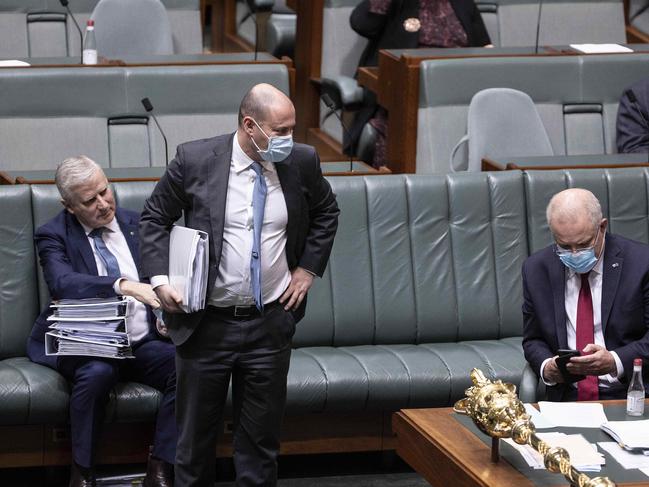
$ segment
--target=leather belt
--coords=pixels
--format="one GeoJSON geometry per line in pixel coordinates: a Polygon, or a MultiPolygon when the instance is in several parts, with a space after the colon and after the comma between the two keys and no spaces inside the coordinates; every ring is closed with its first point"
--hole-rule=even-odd
{"type": "MultiPolygon", "coordinates": [[[[254,305],[238,305],[226,307],[219,307],[208,304],[208,308],[217,313],[228,316],[228,318],[236,320],[249,320],[261,316],[263,313],[254,305]]],[[[279,304],[279,299],[271,302],[264,304],[264,312],[279,304]]]]}

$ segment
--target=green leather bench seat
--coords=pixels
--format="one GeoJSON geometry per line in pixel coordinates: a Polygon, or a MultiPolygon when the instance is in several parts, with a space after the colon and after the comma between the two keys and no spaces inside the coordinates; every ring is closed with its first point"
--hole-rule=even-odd
{"type": "MultiPolygon", "coordinates": [[[[610,230],[649,244],[649,171],[643,168],[628,169],[482,173],[465,174],[330,178],[341,209],[339,231],[327,270],[310,291],[307,315],[297,328],[288,380],[287,414],[331,412],[391,411],[407,407],[449,406],[464,394],[470,370],[477,366],[491,377],[521,384],[525,363],[521,346],[522,326],[520,268],[526,256],[552,241],[543,215],[550,196],[565,187],[582,186],[596,193],[610,222],[610,230]]],[[[24,357],[26,340],[38,311],[50,301],[37,265],[33,242],[33,230],[61,209],[54,185],[0,186],[0,266],[3,278],[0,282],[0,425],[64,423],[67,417],[68,385],[54,370],[31,363],[24,357]]],[[[112,393],[107,419],[110,423],[153,420],[158,404],[158,392],[137,383],[119,384],[112,393]]],[[[118,205],[139,211],[155,183],[150,182],[113,183],[118,205]]]]}

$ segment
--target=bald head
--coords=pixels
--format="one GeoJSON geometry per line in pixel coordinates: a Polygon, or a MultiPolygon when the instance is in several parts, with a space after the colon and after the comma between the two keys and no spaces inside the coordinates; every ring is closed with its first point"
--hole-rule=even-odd
{"type": "Polygon", "coordinates": [[[555,194],[549,202],[546,213],[548,224],[557,244],[563,248],[575,250],[595,246],[596,255],[599,256],[603,247],[603,236],[606,230],[607,222],[602,216],[601,206],[596,197],[589,190],[573,188],[555,194]]]}
{"type": "Polygon", "coordinates": [[[574,223],[581,219],[589,222],[594,229],[599,225],[602,219],[602,210],[599,202],[592,192],[579,188],[572,188],[560,192],[554,195],[550,201],[547,208],[546,215],[548,223],[551,229],[558,224],[569,223],[574,223]]]}
{"type": "Polygon", "coordinates": [[[248,91],[242,100],[239,110],[238,123],[240,128],[243,124],[245,116],[254,118],[257,122],[261,124],[267,120],[269,116],[274,110],[284,108],[288,105],[292,106],[292,102],[283,92],[271,85],[266,83],[262,83],[254,86],[248,91]]]}

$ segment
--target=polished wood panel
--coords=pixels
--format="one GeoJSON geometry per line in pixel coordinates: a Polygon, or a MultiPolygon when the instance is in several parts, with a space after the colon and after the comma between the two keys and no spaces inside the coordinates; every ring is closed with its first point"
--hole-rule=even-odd
{"type": "MultiPolygon", "coordinates": [[[[491,462],[491,450],[489,446],[455,419],[452,407],[451,408],[419,409],[401,410],[393,415],[393,429],[397,437],[397,453],[428,481],[433,487],[534,487],[534,483],[503,459],[496,463],[491,462]]],[[[633,481],[616,484],[622,487],[646,487],[649,483],[633,481]]],[[[556,474],[556,483],[552,487],[568,485],[563,476],[556,474]]],[[[622,400],[604,402],[607,404],[619,406],[626,403],[622,400]]]]}

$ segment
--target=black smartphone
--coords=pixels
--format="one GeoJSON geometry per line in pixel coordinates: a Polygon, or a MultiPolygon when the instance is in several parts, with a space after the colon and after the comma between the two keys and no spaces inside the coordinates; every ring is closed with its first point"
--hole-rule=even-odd
{"type": "Polygon", "coordinates": [[[577,382],[585,379],[585,375],[578,375],[572,374],[567,370],[566,366],[572,357],[580,356],[581,352],[577,350],[567,349],[559,349],[557,352],[558,356],[555,360],[558,367],[566,383],[570,383],[577,382]]]}

